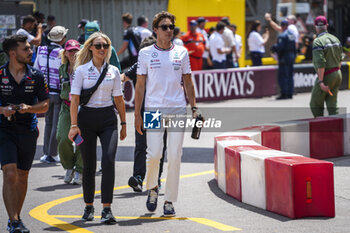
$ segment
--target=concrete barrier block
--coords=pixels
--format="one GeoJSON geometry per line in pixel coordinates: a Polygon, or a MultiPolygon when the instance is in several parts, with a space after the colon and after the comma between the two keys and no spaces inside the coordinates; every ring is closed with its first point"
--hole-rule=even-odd
{"type": "Polygon", "coordinates": [[[291,153],[274,150],[258,150],[256,151],[245,151],[241,152],[241,182],[242,198],[242,202],[264,209],[266,209],[266,202],[265,179],[265,164],[264,162],[266,158],[286,156],[299,156],[291,153]]]}
{"type": "Polygon", "coordinates": [[[298,156],[294,157],[271,157],[265,159],[266,197],[266,209],[273,212],[292,218],[313,217],[335,217],[334,197],[333,164],[329,162],[303,157],[298,156]]]}
{"type": "Polygon", "coordinates": [[[235,138],[234,139],[217,141],[216,147],[217,151],[217,179],[218,185],[222,191],[226,192],[226,172],[225,157],[226,159],[225,152],[225,148],[229,146],[242,145],[260,145],[252,140],[242,140],[235,138]]]}
{"type": "Polygon", "coordinates": [[[288,121],[284,122],[274,123],[279,126],[280,126],[281,136],[281,150],[284,151],[292,153],[298,154],[309,157],[310,156],[309,129],[309,122],[307,121],[288,121]]]}
{"type": "Polygon", "coordinates": [[[277,125],[257,125],[259,126],[255,126],[247,127],[239,130],[242,131],[246,132],[253,131],[260,132],[261,136],[261,145],[277,150],[281,150],[281,146],[280,127],[277,125]]]}
{"type": "Polygon", "coordinates": [[[343,118],[329,117],[321,117],[319,118],[314,118],[309,121],[310,133],[310,157],[320,159],[328,158],[342,156],[344,155],[344,141],[343,122],[343,118]]]}
{"type": "Polygon", "coordinates": [[[225,156],[226,156],[225,160],[226,182],[226,194],[227,194],[235,198],[240,201],[242,201],[241,182],[241,156],[240,152],[244,151],[255,150],[270,150],[269,148],[258,145],[241,145],[237,146],[229,146],[225,148],[225,156]]]}

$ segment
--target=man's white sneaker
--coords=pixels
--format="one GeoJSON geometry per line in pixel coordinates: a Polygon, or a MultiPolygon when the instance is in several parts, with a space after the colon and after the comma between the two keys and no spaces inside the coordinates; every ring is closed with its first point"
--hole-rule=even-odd
{"type": "Polygon", "coordinates": [[[67,169],[66,172],[64,179],[64,181],[67,185],[68,184],[72,181],[74,173],[73,169],[67,169]]]}
{"type": "Polygon", "coordinates": [[[81,173],[75,171],[74,176],[72,183],[72,184],[77,185],[81,185],[82,183],[82,177],[81,173]]]}
{"type": "Polygon", "coordinates": [[[57,162],[55,163],[60,163],[60,158],[58,154],[57,156],[53,156],[53,159],[57,162]]]}

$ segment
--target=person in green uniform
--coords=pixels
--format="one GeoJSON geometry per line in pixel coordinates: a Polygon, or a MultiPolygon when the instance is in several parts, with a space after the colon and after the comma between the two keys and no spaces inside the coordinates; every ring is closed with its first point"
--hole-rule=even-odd
{"type": "Polygon", "coordinates": [[[62,64],[59,69],[59,74],[60,78],[61,88],[60,96],[63,102],[59,115],[59,119],[58,124],[56,137],[58,144],[58,150],[60,158],[61,163],[64,169],[66,169],[66,173],[64,178],[64,182],[68,184],[71,183],[80,185],[82,182],[82,177],[83,163],[80,151],[79,146],[71,144],[73,142],[69,140],[68,135],[70,128],[71,123],[70,112],[70,88],[73,76],[73,69],[75,61],[75,55],[80,49],[80,45],[78,41],[74,40],[70,40],[66,42],[64,49],[61,53],[62,60],[62,64]]]}
{"type": "Polygon", "coordinates": [[[311,110],[314,117],[323,116],[324,112],[324,103],[325,101],[329,115],[334,115],[338,114],[337,99],[338,91],[341,84],[342,78],[340,67],[342,58],[342,46],[339,39],[327,32],[327,28],[328,24],[327,19],[323,16],[318,16],[315,20],[315,25],[317,36],[313,43],[313,64],[318,76],[313,87],[310,103],[311,110]]]}

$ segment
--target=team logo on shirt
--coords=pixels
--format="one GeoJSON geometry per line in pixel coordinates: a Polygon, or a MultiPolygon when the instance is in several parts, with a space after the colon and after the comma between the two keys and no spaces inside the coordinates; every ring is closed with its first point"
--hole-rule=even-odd
{"type": "Polygon", "coordinates": [[[93,72],[94,70],[93,66],[92,68],[91,66],[88,70],[89,72],[93,72]]]}
{"type": "Polygon", "coordinates": [[[156,112],[154,111],[145,111],[144,114],[144,129],[160,129],[161,127],[161,117],[162,113],[157,110],[156,112]]]}
{"type": "Polygon", "coordinates": [[[157,52],[153,52],[151,56],[154,58],[158,57],[158,53],[157,52]]]}
{"type": "Polygon", "coordinates": [[[2,83],[6,85],[7,84],[9,83],[9,78],[7,77],[3,77],[2,79],[2,83]]]}

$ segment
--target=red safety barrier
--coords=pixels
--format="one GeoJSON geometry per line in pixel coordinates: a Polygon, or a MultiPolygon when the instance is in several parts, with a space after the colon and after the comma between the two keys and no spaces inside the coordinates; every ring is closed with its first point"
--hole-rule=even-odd
{"type": "Polygon", "coordinates": [[[273,212],[292,218],[315,217],[321,216],[324,217],[335,217],[333,168],[333,163],[304,157],[294,157],[278,157],[266,158],[265,163],[266,195],[266,209],[273,212]]]}
{"type": "Polygon", "coordinates": [[[218,136],[214,138],[214,163],[215,179],[218,180],[218,175],[217,158],[217,143],[218,141],[231,140],[249,140],[251,139],[247,136],[218,136]]]}
{"type": "Polygon", "coordinates": [[[270,148],[258,145],[243,145],[239,146],[230,146],[225,148],[225,160],[226,182],[226,194],[227,194],[235,198],[240,201],[242,201],[241,180],[241,157],[240,152],[244,151],[255,150],[270,150],[270,148]]]}
{"type": "Polygon", "coordinates": [[[310,119],[309,123],[310,131],[310,157],[320,159],[328,158],[342,156],[344,155],[344,138],[343,119],[334,117],[324,117],[320,118],[310,119]]]}
{"type": "Polygon", "coordinates": [[[257,126],[247,127],[239,130],[241,131],[248,130],[248,131],[255,130],[261,131],[261,144],[272,149],[279,150],[281,150],[281,141],[280,126],[268,125],[260,125],[262,126],[257,126]]]}

